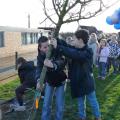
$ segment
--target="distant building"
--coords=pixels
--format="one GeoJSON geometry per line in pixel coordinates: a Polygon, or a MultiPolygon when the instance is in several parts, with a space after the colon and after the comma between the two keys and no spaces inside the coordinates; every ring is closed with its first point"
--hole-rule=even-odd
{"type": "Polygon", "coordinates": [[[41,29],[24,28],[20,28],[10,27],[0,26],[0,57],[5,57],[14,55],[16,51],[21,54],[22,53],[27,53],[37,51],[37,47],[38,37],[42,35],[42,34],[46,34],[47,35],[48,33],[49,32],[41,29]]]}
{"type": "Polygon", "coordinates": [[[38,27],[38,29],[49,31],[54,31],[55,28],[53,27],[38,27]]]}
{"type": "Polygon", "coordinates": [[[89,34],[94,33],[98,34],[102,32],[103,31],[98,31],[96,27],[92,26],[88,26],[80,25],[79,28],[83,29],[87,29],[89,32],[89,34]]]}
{"type": "Polygon", "coordinates": [[[42,33],[42,35],[47,36],[49,36],[47,35],[55,30],[55,28],[51,27],[38,27],[38,29],[46,31],[47,32],[42,33]]]}

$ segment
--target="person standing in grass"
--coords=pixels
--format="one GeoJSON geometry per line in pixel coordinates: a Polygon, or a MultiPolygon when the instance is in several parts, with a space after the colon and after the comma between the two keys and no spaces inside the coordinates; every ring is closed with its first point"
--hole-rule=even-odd
{"type": "Polygon", "coordinates": [[[118,65],[117,61],[118,53],[119,46],[117,41],[117,37],[114,33],[111,37],[111,39],[108,44],[109,50],[110,51],[109,54],[108,62],[107,67],[107,71],[109,74],[110,66],[111,64],[113,67],[113,73],[111,74],[116,75],[118,71],[118,65]]]}
{"type": "Polygon", "coordinates": [[[91,49],[92,47],[93,53],[93,64],[94,66],[98,65],[98,63],[97,58],[98,60],[97,56],[99,48],[99,44],[97,39],[97,35],[95,33],[91,33],[90,38],[88,42],[88,45],[91,49]]]}
{"type": "Polygon", "coordinates": [[[54,89],[55,91],[55,101],[56,107],[55,120],[62,120],[63,116],[64,104],[64,88],[66,77],[66,75],[64,71],[65,66],[66,62],[66,60],[61,56],[62,55],[56,52],[58,51],[53,50],[52,53],[51,57],[48,61],[48,59],[44,59],[46,58],[46,54],[48,51],[48,46],[49,46],[48,42],[48,38],[44,36],[43,36],[39,38],[38,43],[38,49],[37,66],[36,75],[37,85],[37,89],[41,89],[40,81],[39,77],[40,78],[41,71],[43,67],[43,65],[47,67],[47,71],[45,79],[45,93],[43,105],[42,111],[41,120],[51,120],[51,114],[52,100],[54,93],[54,89]]]}
{"type": "Polygon", "coordinates": [[[98,70],[98,75],[99,73],[98,78],[104,80],[106,76],[107,62],[109,54],[109,48],[107,46],[107,40],[106,39],[102,39],[100,42],[100,47],[98,57],[98,67],[99,65],[98,70]]]}
{"type": "Polygon", "coordinates": [[[74,42],[73,46],[66,44],[68,43],[61,44],[63,43],[62,40],[52,40],[51,43],[54,47],[55,48],[61,52],[62,54],[70,59],[71,59],[71,63],[69,67],[69,75],[68,77],[70,78],[71,92],[73,98],[77,98],[78,102],[79,118],[79,120],[85,120],[86,118],[86,109],[85,98],[88,100],[91,106],[93,114],[95,118],[95,120],[101,120],[101,115],[98,102],[96,97],[95,88],[95,83],[93,75],[93,54],[92,49],[88,47],[87,42],[88,44],[89,35],[87,30],[82,29],[75,32],[75,34],[74,42]]]}

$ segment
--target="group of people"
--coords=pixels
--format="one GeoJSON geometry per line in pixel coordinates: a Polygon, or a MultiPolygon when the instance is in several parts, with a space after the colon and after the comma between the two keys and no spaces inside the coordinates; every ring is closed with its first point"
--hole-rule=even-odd
{"type": "Polygon", "coordinates": [[[108,72],[106,71],[110,69],[110,62],[111,64],[112,62],[114,70],[113,74],[117,72],[117,67],[113,65],[119,65],[118,64],[118,61],[115,59],[119,58],[119,47],[118,43],[114,40],[115,36],[112,36],[110,41],[109,42],[105,39],[101,39],[100,44],[97,40],[97,37],[95,33],[93,33],[89,35],[88,31],[84,29],[80,29],[82,30],[77,30],[74,35],[73,38],[69,38],[65,41],[58,38],[56,39],[52,39],[50,43],[53,47],[51,57],[50,59],[46,59],[46,53],[48,52],[49,44],[49,38],[44,36],[41,36],[38,40],[38,50],[37,63],[37,67],[36,67],[32,64],[24,60],[19,59],[18,64],[18,74],[20,78],[23,85],[19,86],[16,90],[16,95],[19,105],[18,109],[20,108],[25,109],[23,102],[22,96],[25,90],[30,87],[34,87],[38,89],[42,89],[42,85],[40,85],[40,76],[43,66],[47,66],[47,71],[44,83],[45,85],[45,91],[41,120],[50,120],[51,118],[51,107],[53,95],[55,95],[56,108],[55,119],[56,120],[61,120],[63,119],[65,95],[64,88],[66,79],[70,79],[71,94],[72,98],[76,98],[78,101],[78,120],[86,120],[86,108],[85,99],[87,99],[92,109],[92,112],[95,118],[95,120],[101,120],[101,115],[98,101],[97,100],[95,90],[95,82],[93,72],[93,67],[96,66],[98,67],[98,77],[101,79],[105,79],[106,73],[108,72]],[[68,72],[68,76],[65,71],[67,65],[68,72]],[[116,46],[117,47],[118,47],[116,51],[112,49],[116,46]],[[114,54],[111,52],[115,52],[114,54]],[[27,81],[25,82],[22,81],[27,81]]]}
{"type": "Polygon", "coordinates": [[[92,33],[90,36],[89,43],[88,41],[88,46],[94,51],[93,58],[93,62],[94,66],[97,66],[98,68],[98,79],[100,79],[105,80],[106,76],[110,74],[110,70],[111,66],[113,66],[113,70],[112,74],[114,74],[115,75],[120,73],[120,45],[118,37],[116,34],[111,35],[109,38],[105,38],[101,39],[98,43],[97,36],[95,33],[92,33]]]}

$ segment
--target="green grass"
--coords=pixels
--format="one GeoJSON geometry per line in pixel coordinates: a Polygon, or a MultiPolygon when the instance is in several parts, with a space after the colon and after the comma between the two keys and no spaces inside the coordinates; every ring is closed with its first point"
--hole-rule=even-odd
{"type": "Polygon", "coordinates": [[[19,80],[17,77],[17,79],[10,82],[6,83],[2,85],[1,83],[0,88],[0,99],[2,99],[6,100],[11,98],[15,96],[15,89],[19,84],[19,80]]]}
{"type": "Polygon", "coordinates": [[[110,75],[105,81],[97,81],[97,94],[100,105],[102,115],[104,120],[120,120],[120,75],[118,76],[114,76],[110,75]]]}
{"type": "MultiPolygon", "coordinates": [[[[96,92],[98,101],[99,101],[101,113],[102,115],[102,120],[120,120],[120,75],[111,75],[107,77],[106,80],[97,80],[96,78],[96,92]]],[[[78,113],[77,106],[77,100],[75,99],[73,100],[70,95],[70,90],[69,85],[66,92],[65,101],[65,106],[64,119],[62,120],[77,120],[77,111],[78,113]]],[[[0,98],[8,99],[9,98],[14,96],[14,90],[18,85],[19,83],[18,78],[17,80],[10,82],[4,85],[0,85],[0,98]]],[[[88,120],[92,120],[93,118],[91,111],[91,109],[89,105],[87,103],[87,112],[88,120]]],[[[95,79],[97,75],[97,73],[95,69],[95,79]]]]}

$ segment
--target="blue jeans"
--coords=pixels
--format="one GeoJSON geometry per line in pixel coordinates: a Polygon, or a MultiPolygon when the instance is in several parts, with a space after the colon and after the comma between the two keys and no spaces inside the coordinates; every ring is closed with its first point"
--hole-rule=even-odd
{"type": "MultiPolygon", "coordinates": [[[[52,106],[51,103],[52,105],[52,100],[54,93],[54,87],[51,86],[47,83],[46,82],[45,94],[43,106],[41,120],[50,120],[51,118],[51,110],[52,106]]],[[[56,110],[55,116],[55,120],[62,120],[63,116],[64,108],[64,85],[63,85],[59,87],[56,87],[55,94],[56,98],[55,103],[56,101],[56,109],[55,112],[56,110]]]]}
{"type": "Polygon", "coordinates": [[[80,118],[85,119],[86,117],[86,104],[85,101],[86,103],[85,98],[89,101],[89,102],[92,109],[93,114],[95,117],[96,118],[100,118],[101,114],[100,115],[99,105],[97,101],[95,91],[85,96],[81,97],[78,98],[78,102],[79,116],[80,118]]]}
{"type": "Polygon", "coordinates": [[[99,76],[104,77],[106,76],[106,68],[107,64],[103,62],[99,62],[98,72],[99,76]]]}

